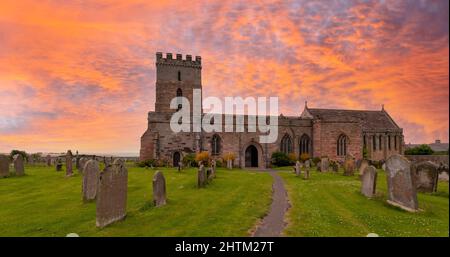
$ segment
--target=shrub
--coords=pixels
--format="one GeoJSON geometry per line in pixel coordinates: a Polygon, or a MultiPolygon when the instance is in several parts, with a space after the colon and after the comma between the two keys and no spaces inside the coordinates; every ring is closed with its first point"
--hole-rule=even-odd
{"type": "Polygon", "coordinates": [[[223,163],[222,159],[216,159],[216,167],[223,167],[223,163]]]}
{"type": "Polygon", "coordinates": [[[288,157],[291,163],[295,164],[298,159],[297,158],[296,154],[294,153],[290,153],[289,152],[288,157]]]}
{"type": "Polygon", "coordinates": [[[363,150],[363,158],[366,159],[367,159],[368,153],[368,151],[366,147],[364,147],[363,150]]]}
{"type": "Polygon", "coordinates": [[[156,160],[152,159],[148,159],[150,160],[141,161],[136,163],[137,166],[140,167],[155,167],[156,165],[156,160]]]}
{"type": "Polygon", "coordinates": [[[235,160],[235,154],[233,152],[229,152],[225,154],[224,154],[223,159],[224,161],[233,160],[231,161],[235,160]]]}
{"type": "Polygon", "coordinates": [[[197,167],[196,156],[194,153],[190,153],[184,156],[182,161],[184,166],[193,167],[197,167]]]}
{"type": "Polygon", "coordinates": [[[318,157],[314,157],[312,160],[312,161],[314,164],[314,166],[318,166],[317,165],[321,160],[322,159],[318,157]]]}
{"type": "Polygon", "coordinates": [[[292,163],[287,154],[286,154],[282,152],[274,152],[272,155],[271,159],[271,163],[275,166],[281,167],[282,166],[287,166],[292,165],[292,163]]]}
{"type": "Polygon", "coordinates": [[[310,155],[307,153],[303,153],[300,155],[300,159],[303,163],[304,162],[309,159],[310,159],[310,155]]]}
{"type": "Polygon", "coordinates": [[[208,152],[207,151],[203,151],[201,152],[196,154],[195,160],[197,161],[197,164],[200,164],[201,161],[203,164],[203,165],[207,166],[209,165],[210,157],[208,152]]]}
{"type": "Polygon", "coordinates": [[[418,146],[405,150],[404,154],[407,155],[432,155],[434,152],[429,145],[423,144],[419,146],[418,146]]]}

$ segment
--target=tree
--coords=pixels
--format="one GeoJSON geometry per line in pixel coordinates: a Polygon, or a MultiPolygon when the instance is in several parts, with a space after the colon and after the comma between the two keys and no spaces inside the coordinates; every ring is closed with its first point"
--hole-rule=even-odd
{"type": "Polygon", "coordinates": [[[423,144],[422,145],[407,149],[404,153],[406,155],[432,155],[434,152],[429,145],[423,144]]]}
{"type": "Polygon", "coordinates": [[[21,155],[22,155],[22,156],[24,160],[28,158],[28,156],[26,152],[24,151],[18,150],[14,149],[16,150],[12,150],[10,154],[10,158],[12,159],[14,155],[18,154],[21,155]]]}

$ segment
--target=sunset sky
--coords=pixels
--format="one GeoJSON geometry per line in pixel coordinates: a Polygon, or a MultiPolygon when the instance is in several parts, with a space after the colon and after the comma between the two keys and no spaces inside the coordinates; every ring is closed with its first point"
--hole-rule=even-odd
{"type": "Polygon", "coordinates": [[[155,93],[155,51],[189,54],[202,56],[203,96],[279,96],[280,110],[284,115],[300,115],[306,99],[312,108],[381,109],[382,104],[403,129],[406,143],[430,143],[437,139],[448,142],[449,126],[449,4],[448,0],[434,1],[343,1],[185,1],[111,0],[88,1],[30,0],[1,0],[0,5],[0,152],[8,152],[12,149],[21,149],[29,152],[78,150],[82,152],[100,152],[104,153],[139,152],[140,137],[147,127],[147,112],[154,109],[155,93]]]}

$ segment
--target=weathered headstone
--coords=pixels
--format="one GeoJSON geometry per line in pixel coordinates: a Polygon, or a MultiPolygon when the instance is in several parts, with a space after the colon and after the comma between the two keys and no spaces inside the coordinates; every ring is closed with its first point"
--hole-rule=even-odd
{"type": "Polygon", "coordinates": [[[5,155],[0,155],[0,177],[5,177],[9,176],[9,163],[10,161],[9,156],[5,155]]]}
{"type": "Polygon", "coordinates": [[[417,191],[422,192],[432,193],[437,191],[439,172],[438,170],[439,166],[429,161],[424,161],[426,162],[421,162],[414,165],[414,172],[415,170],[414,179],[417,191]]]}
{"type": "Polygon", "coordinates": [[[383,163],[382,166],[382,170],[386,171],[386,163],[383,163]]]}
{"type": "Polygon", "coordinates": [[[56,163],[56,171],[62,171],[63,164],[62,163],[61,159],[59,158],[57,158],[56,163]]]}
{"type": "Polygon", "coordinates": [[[359,168],[359,174],[362,175],[363,175],[365,168],[369,166],[369,162],[365,159],[361,160],[359,168]]]}
{"type": "Polygon", "coordinates": [[[320,171],[323,172],[328,172],[329,170],[329,159],[327,157],[323,157],[322,159],[321,157],[321,163],[320,161],[321,166],[320,171]]]}
{"type": "Polygon", "coordinates": [[[16,176],[21,176],[25,175],[24,166],[24,160],[22,155],[18,154],[16,154],[15,156],[14,154],[13,160],[14,168],[16,176]]]}
{"type": "Polygon", "coordinates": [[[48,155],[46,157],[46,164],[47,166],[51,166],[51,157],[52,156],[48,155]]]}
{"type": "Polygon", "coordinates": [[[412,171],[410,162],[404,157],[400,155],[396,154],[389,157],[385,164],[386,164],[386,173],[388,189],[388,203],[392,205],[396,206],[408,211],[418,211],[418,205],[416,189],[414,184],[412,171]]]}
{"type": "Polygon", "coordinates": [[[298,160],[297,162],[296,160],[295,171],[296,176],[300,176],[301,174],[301,164],[298,160]]]}
{"type": "MultiPolygon", "coordinates": [[[[81,157],[79,162],[80,168],[79,170],[78,170],[80,174],[83,174],[84,173],[84,169],[85,165],[90,159],[85,157],[81,157]]],[[[106,164],[105,167],[107,166],[106,164]]]]}
{"type": "Polygon", "coordinates": [[[100,173],[97,196],[96,217],[96,223],[97,227],[104,227],[110,224],[125,218],[126,214],[127,194],[128,172],[125,166],[115,160],[113,164],[109,165],[100,173]]]}
{"type": "Polygon", "coordinates": [[[156,207],[161,206],[166,204],[166,185],[165,178],[162,172],[157,170],[153,178],[153,202],[156,207]]]}
{"type": "Polygon", "coordinates": [[[366,196],[366,197],[371,198],[375,195],[376,191],[377,171],[375,167],[373,166],[366,166],[361,177],[361,193],[366,196]]]}
{"type": "Polygon", "coordinates": [[[178,162],[178,166],[177,169],[179,173],[183,168],[183,164],[180,160],[180,162],[178,162]]]}
{"type": "Polygon", "coordinates": [[[227,161],[227,169],[233,169],[233,160],[229,159],[227,161]]]}
{"type": "Polygon", "coordinates": [[[354,157],[350,155],[346,155],[344,163],[344,168],[343,166],[344,171],[344,175],[347,176],[352,176],[354,175],[355,165],[355,161],[354,157]]]}
{"type": "Polygon", "coordinates": [[[198,170],[198,187],[200,188],[205,186],[207,182],[207,174],[204,166],[201,164],[198,170]]]}
{"type": "Polygon", "coordinates": [[[306,180],[310,178],[310,169],[308,168],[304,170],[306,171],[302,174],[304,174],[303,178],[304,176],[304,180],[305,178],[306,180]]]}
{"type": "Polygon", "coordinates": [[[317,164],[317,169],[316,167],[317,171],[321,172],[321,162],[320,160],[317,164]]]}
{"type": "Polygon", "coordinates": [[[73,175],[72,164],[72,154],[71,150],[68,150],[66,156],[66,176],[71,176],[73,175]]]}
{"type": "Polygon", "coordinates": [[[216,160],[212,160],[211,164],[211,168],[212,178],[215,178],[216,174],[216,167],[217,165],[216,160]]]}
{"type": "Polygon", "coordinates": [[[98,188],[99,179],[100,171],[99,164],[97,161],[93,160],[89,160],[84,164],[83,173],[82,193],[82,197],[84,202],[88,202],[96,199],[98,188]]]}

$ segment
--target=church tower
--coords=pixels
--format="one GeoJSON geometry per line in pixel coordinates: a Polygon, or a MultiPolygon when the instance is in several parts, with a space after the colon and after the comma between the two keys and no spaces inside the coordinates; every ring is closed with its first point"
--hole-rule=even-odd
{"type": "MultiPolygon", "coordinates": [[[[202,89],[201,80],[201,57],[197,55],[193,61],[191,55],[186,55],[186,59],[183,59],[181,54],[176,54],[176,59],[173,58],[171,53],[167,53],[164,59],[162,52],[156,52],[156,89],[155,112],[169,113],[177,111],[177,109],[170,109],[170,103],[172,99],[178,96],[186,97],[190,103],[190,110],[192,113],[193,97],[193,89],[202,89]]],[[[182,107],[180,102],[178,108],[182,107]]]]}

